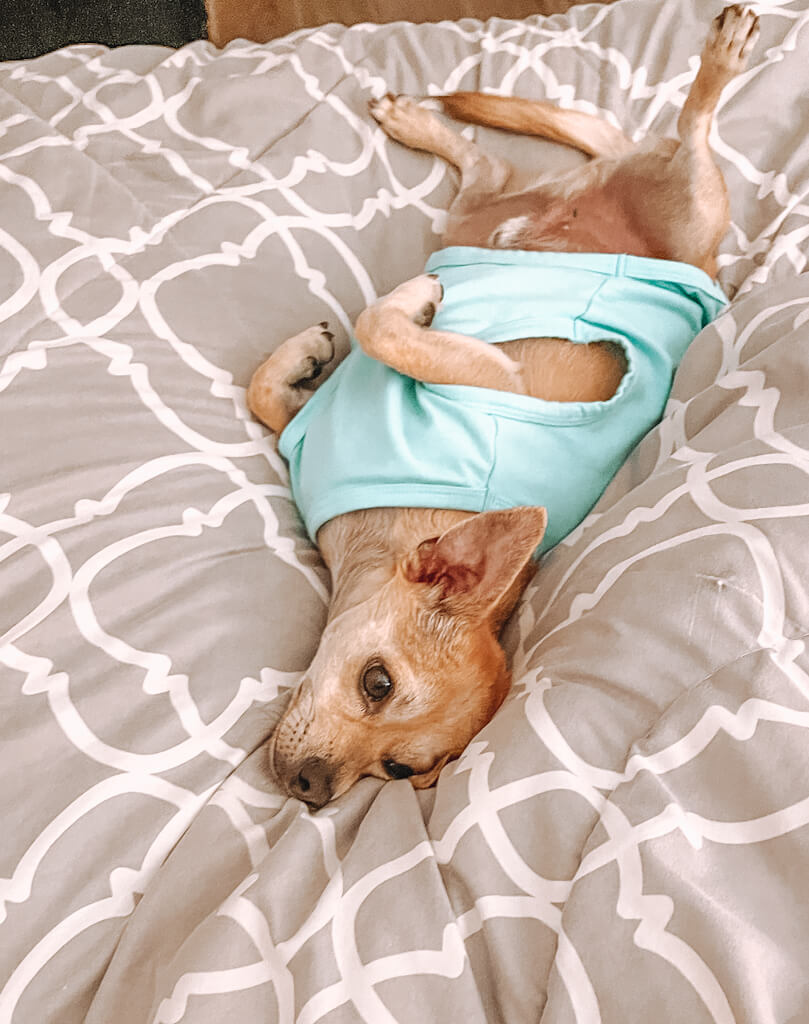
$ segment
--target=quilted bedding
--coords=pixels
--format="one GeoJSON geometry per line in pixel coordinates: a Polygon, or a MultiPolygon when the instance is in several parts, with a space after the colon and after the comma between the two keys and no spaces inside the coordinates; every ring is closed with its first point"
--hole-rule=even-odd
{"type": "MultiPolygon", "coordinates": [[[[243,390],[255,365],[285,337],[324,318],[343,333],[366,302],[422,268],[456,184],[441,162],[390,143],[365,112],[369,96],[476,88],[540,97],[606,116],[633,135],[673,132],[715,4],[699,0],[622,0],[547,19],[314,29],[262,46],[106,49],[84,45],[0,69],[0,804],[1,1024],[200,1024],[204,1022],[606,1024],[649,1022],[800,1024],[809,1021],[809,601],[809,276],[809,0],[763,5],[762,34],[749,69],[725,91],[711,140],[729,183],[734,224],[722,247],[720,281],[734,301],[689,349],[663,422],[634,453],[583,527],[550,554],[506,629],[515,685],[496,717],[430,791],[367,779],[318,814],[280,795],[262,774],[259,747],[316,647],[329,580],[297,517],[273,441],[246,413],[243,390]]],[[[489,144],[521,160],[560,161],[568,156],[549,144],[480,131],[489,144]]]]}

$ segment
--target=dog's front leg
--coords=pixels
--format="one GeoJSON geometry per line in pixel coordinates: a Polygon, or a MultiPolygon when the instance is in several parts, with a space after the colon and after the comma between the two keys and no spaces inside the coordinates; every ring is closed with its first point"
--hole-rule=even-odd
{"type": "Polygon", "coordinates": [[[425,383],[469,385],[525,393],[521,364],[511,359],[500,347],[457,333],[428,329],[442,298],[442,288],[437,276],[425,274],[406,282],[362,312],[355,325],[355,335],[362,349],[369,355],[401,373],[425,383]]]}
{"type": "Polygon", "coordinates": [[[254,373],[247,390],[247,404],[252,413],[272,430],[279,434],[319,386],[330,374],[337,364],[333,335],[324,321],[284,341],[276,350],[254,373]]]}

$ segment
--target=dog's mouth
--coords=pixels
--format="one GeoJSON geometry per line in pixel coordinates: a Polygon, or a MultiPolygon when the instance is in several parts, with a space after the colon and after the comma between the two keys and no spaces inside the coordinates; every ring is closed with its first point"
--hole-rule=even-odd
{"type": "Polygon", "coordinates": [[[265,766],[269,775],[274,782],[280,786],[284,786],[279,776],[275,760],[277,737],[282,718],[275,726],[270,736],[266,742],[264,756],[265,766]]]}
{"type": "Polygon", "coordinates": [[[278,738],[286,718],[286,714],[279,721],[266,743],[265,758],[265,767],[271,779],[280,790],[288,797],[301,798],[303,794],[296,792],[290,782],[288,770],[282,770],[278,763],[277,752],[278,738]]]}
{"type": "Polygon", "coordinates": [[[292,694],[290,699],[274,726],[271,733],[266,742],[264,756],[266,769],[272,780],[283,790],[287,791],[283,769],[279,766],[278,749],[279,739],[283,736],[284,730],[289,728],[289,724],[293,719],[301,702],[302,691],[299,685],[292,694]]]}

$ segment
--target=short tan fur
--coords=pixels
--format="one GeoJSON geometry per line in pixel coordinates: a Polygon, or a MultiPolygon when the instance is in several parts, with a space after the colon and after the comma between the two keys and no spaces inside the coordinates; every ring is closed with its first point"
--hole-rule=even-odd
{"type": "MultiPolygon", "coordinates": [[[[534,570],[533,553],[545,531],[546,515],[542,508],[519,508],[475,514],[441,509],[385,508],[354,511],[328,521],[316,538],[333,580],[329,619],[315,656],[267,745],[267,768],[286,792],[317,808],[346,791],[360,776],[409,777],[416,787],[431,786],[446,761],[459,755],[504,699],[511,680],[498,635],[534,570]]],[[[371,114],[391,137],[408,146],[440,156],[460,171],[460,189],[450,208],[443,244],[569,252],[620,252],[691,263],[715,277],[718,245],[729,227],[729,205],[724,181],[709,149],[708,134],[722,89],[742,69],[758,35],[757,19],[749,7],[727,7],[712,24],[697,77],[679,117],[677,139],[647,139],[636,145],[602,119],[539,102],[464,92],[443,98],[444,110],[455,118],[543,137],[577,148],[593,159],[562,176],[524,175],[498,156],[489,155],[411,98],[388,96],[371,104],[371,114]]],[[[600,401],[614,394],[626,369],[621,351],[612,343],[575,344],[559,338],[516,339],[495,345],[428,327],[442,294],[437,279],[425,274],[401,285],[359,314],[354,333],[364,352],[424,382],[475,385],[559,401],[600,401]]],[[[327,324],[317,324],[283,343],[255,373],[248,388],[248,407],[272,430],[280,432],[339,361],[327,324]]]]}

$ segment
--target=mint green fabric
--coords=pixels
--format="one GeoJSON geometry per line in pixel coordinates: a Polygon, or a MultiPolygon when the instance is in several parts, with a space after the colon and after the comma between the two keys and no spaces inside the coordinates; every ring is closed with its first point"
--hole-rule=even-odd
{"type": "Polygon", "coordinates": [[[425,270],[439,275],[445,295],[432,327],[470,335],[491,343],[524,337],[562,337],[578,343],[609,339],[623,346],[629,366],[616,394],[606,402],[561,403],[477,387],[426,384],[402,375],[365,355],[357,346],[291,422],[281,436],[279,449],[289,462],[292,490],[311,538],[328,519],[355,509],[386,506],[439,507],[477,511],[521,505],[544,505],[548,511],[548,529],[540,551],[549,550],[582,521],[634,446],[661,417],[676,367],[694,336],[717,316],[727,301],[721,289],[702,271],[682,263],[622,255],[544,253],[451,247],[431,255],[425,270]]]}

